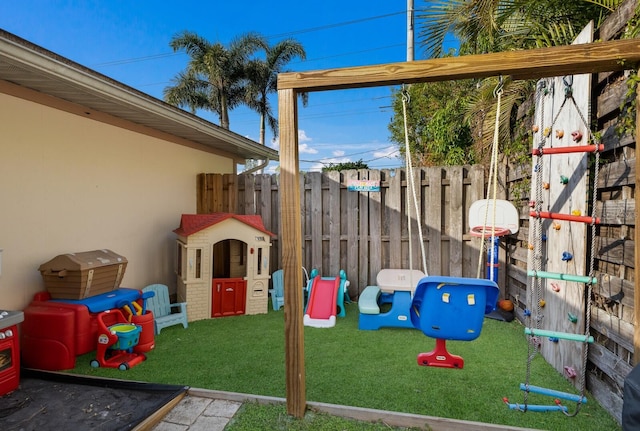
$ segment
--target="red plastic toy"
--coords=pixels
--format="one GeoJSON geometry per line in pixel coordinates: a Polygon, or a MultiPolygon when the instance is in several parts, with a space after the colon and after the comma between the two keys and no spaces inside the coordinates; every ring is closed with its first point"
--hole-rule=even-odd
{"type": "Polygon", "coordinates": [[[146,360],[146,356],[142,353],[134,352],[134,347],[138,344],[141,330],[141,326],[130,323],[119,309],[113,309],[98,313],[97,320],[99,326],[98,331],[98,342],[97,346],[96,359],[92,360],[90,364],[93,368],[102,367],[117,368],[124,371],[146,360]]]}

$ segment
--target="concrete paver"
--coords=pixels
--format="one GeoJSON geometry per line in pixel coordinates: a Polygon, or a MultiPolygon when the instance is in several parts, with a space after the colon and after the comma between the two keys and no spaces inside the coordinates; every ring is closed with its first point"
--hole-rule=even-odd
{"type": "Polygon", "coordinates": [[[153,431],[223,431],[228,422],[235,414],[242,404],[240,402],[192,396],[188,394],[153,428],[153,431]]]}

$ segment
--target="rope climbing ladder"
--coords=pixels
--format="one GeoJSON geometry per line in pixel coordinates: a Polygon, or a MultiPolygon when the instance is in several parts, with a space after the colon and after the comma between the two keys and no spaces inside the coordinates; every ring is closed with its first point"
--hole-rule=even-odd
{"type": "Polygon", "coordinates": [[[536,90],[536,111],[533,129],[533,169],[531,183],[528,277],[530,286],[527,292],[526,327],[525,331],[528,341],[526,380],[520,387],[524,394],[524,404],[507,403],[511,409],[525,411],[560,411],[569,416],[577,415],[581,405],[587,402],[585,386],[588,346],[593,340],[589,333],[591,309],[591,289],[597,280],[594,276],[595,235],[600,219],[595,216],[600,152],[604,146],[595,142],[590,129],[590,75],[569,75],[539,81],[536,90]],[[539,354],[579,390],[578,395],[532,385],[532,359],[539,354]],[[547,404],[531,403],[531,394],[536,394],[536,402],[543,396],[554,398],[547,404]],[[588,175],[590,157],[593,161],[593,176],[588,175]],[[575,409],[568,409],[564,401],[576,403],[575,409]],[[593,199],[589,202],[589,192],[593,199]]]}

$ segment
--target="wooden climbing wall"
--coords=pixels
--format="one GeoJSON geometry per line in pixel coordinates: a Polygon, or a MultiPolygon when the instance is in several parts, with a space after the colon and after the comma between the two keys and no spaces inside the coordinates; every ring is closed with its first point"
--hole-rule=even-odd
{"type": "MultiPolygon", "coordinates": [[[[589,133],[591,74],[544,79],[538,82],[536,98],[535,118],[534,149],[543,144],[543,149],[558,147],[586,145],[589,133]],[[572,93],[573,101],[565,97],[569,88],[572,93]],[[575,133],[581,133],[582,139],[576,139],[575,133]]],[[[587,174],[589,153],[579,152],[575,153],[533,156],[533,173],[531,183],[531,199],[538,201],[538,195],[542,197],[542,211],[563,214],[590,215],[588,201],[589,179],[587,174]]],[[[536,268],[535,249],[529,252],[528,269],[583,276],[589,273],[587,234],[590,224],[550,219],[543,219],[539,232],[533,228],[537,220],[530,217],[529,244],[536,244],[535,235],[541,235],[540,268],[536,268]]],[[[536,327],[535,318],[539,310],[540,318],[539,328],[562,333],[584,334],[585,316],[584,284],[552,279],[540,279],[539,290],[531,288],[533,277],[529,277],[528,302],[531,312],[531,321],[526,324],[532,328],[536,327]],[[544,302],[544,306],[538,307],[539,298],[544,302]]],[[[556,342],[549,338],[540,337],[540,352],[549,363],[579,388],[582,369],[584,343],[560,339],[556,342]],[[575,377],[571,377],[571,372],[575,372],[575,377]]],[[[592,41],[593,26],[587,26],[573,43],[587,43],[592,41]]],[[[535,385],[535,376],[529,383],[535,385]]]]}

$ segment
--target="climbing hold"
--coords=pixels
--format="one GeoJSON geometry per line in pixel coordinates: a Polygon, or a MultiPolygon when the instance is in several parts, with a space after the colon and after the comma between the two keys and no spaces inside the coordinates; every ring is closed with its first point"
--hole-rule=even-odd
{"type": "Polygon", "coordinates": [[[537,133],[539,130],[539,126],[537,125],[533,125],[532,128],[531,128],[534,133],[537,133]]]}
{"type": "Polygon", "coordinates": [[[544,129],[544,133],[545,137],[549,137],[551,134],[551,129],[552,128],[548,127],[544,129]]]}
{"type": "Polygon", "coordinates": [[[535,173],[539,172],[540,168],[540,165],[536,164],[534,167],[534,171],[535,173]]]}
{"type": "Polygon", "coordinates": [[[528,246],[529,250],[534,250],[534,244],[529,243],[528,246]]]}
{"type": "Polygon", "coordinates": [[[536,204],[536,202],[532,200],[533,201],[529,201],[529,207],[534,208],[536,204]]]}
{"type": "Polygon", "coordinates": [[[581,140],[583,135],[582,134],[580,131],[575,131],[571,133],[571,134],[573,141],[577,142],[581,140]]]}
{"type": "Polygon", "coordinates": [[[563,175],[562,176],[561,174],[560,179],[561,184],[565,185],[568,184],[569,179],[567,179],[569,178],[563,175]]]}
{"type": "Polygon", "coordinates": [[[551,287],[554,292],[559,292],[560,290],[560,286],[558,285],[559,284],[554,282],[550,284],[551,287]]]}
{"type": "Polygon", "coordinates": [[[541,239],[543,240],[541,241],[546,241],[547,239],[547,238],[546,234],[542,234],[541,239]]]}
{"type": "Polygon", "coordinates": [[[575,216],[581,216],[581,210],[577,209],[576,210],[572,210],[571,214],[575,216]]]}
{"type": "Polygon", "coordinates": [[[577,323],[578,317],[570,313],[568,313],[568,319],[573,323],[577,323]]]}
{"type": "Polygon", "coordinates": [[[573,256],[570,252],[566,251],[562,253],[562,261],[567,261],[567,262],[572,260],[573,256]]]}
{"type": "Polygon", "coordinates": [[[562,139],[564,135],[564,131],[561,129],[557,129],[555,132],[555,134],[556,138],[561,139],[562,139]]]}
{"type": "Polygon", "coordinates": [[[559,223],[553,222],[552,225],[553,229],[557,231],[561,229],[561,225],[559,223]]]}
{"type": "Polygon", "coordinates": [[[539,303],[540,307],[544,307],[546,305],[546,301],[543,299],[542,299],[538,301],[540,302],[539,303]]]}
{"type": "Polygon", "coordinates": [[[529,309],[525,309],[523,312],[524,316],[527,317],[531,316],[531,311],[529,309]]]}
{"type": "Polygon", "coordinates": [[[544,188],[542,189],[548,190],[550,188],[550,184],[547,182],[543,182],[542,187],[544,188]]]}
{"type": "Polygon", "coordinates": [[[559,342],[559,338],[555,337],[549,337],[549,341],[554,342],[552,343],[557,343],[559,342]]]}
{"type": "Polygon", "coordinates": [[[564,372],[566,377],[572,379],[570,378],[575,378],[577,374],[574,368],[570,366],[564,366],[564,372]]]}

